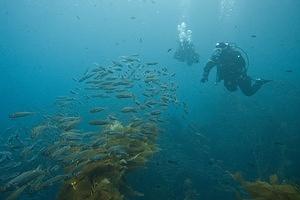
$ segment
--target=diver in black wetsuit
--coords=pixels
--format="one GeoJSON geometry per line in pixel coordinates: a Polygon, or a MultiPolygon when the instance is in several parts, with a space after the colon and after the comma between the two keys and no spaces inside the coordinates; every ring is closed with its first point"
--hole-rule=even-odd
{"type": "Polygon", "coordinates": [[[196,51],[195,47],[192,42],[184,41],[180,43],[178,48],[174,54],[174,58],[181,62],[185,62],[190,66],[195,63],[198,63],[199,61],[199,55],[196,51]]]}
{"type": "Polygon", "coordinates": [[[238,86],[246,96],[250,96],[254,94],[266,83],[270,82],[272,80],[257,79],[252,82],[252,78],[247,75],[247,69],[245,60],[242,55],[238,48],[228,43],[221,42],[216,44],[216,49],[204,68],[203,77],[201,80],[202,83],[208,81],[208,76],[210,71],[213,67],[217,66],[217,83],[224,79],[224,85],[227,89],[227,90],[232,92],[237,90],[238,86]]]}

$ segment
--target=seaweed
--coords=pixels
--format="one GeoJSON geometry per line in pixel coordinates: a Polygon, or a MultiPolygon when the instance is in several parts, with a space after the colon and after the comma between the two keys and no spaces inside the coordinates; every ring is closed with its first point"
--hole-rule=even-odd
{"type": "MultiPolygon", "coordinates": [[[[284,183],[280,183],[278,178],[277,175],[272,175],[270,176],[268,181],[263,181],[259,180],[253,181],[254,182],[244,180],[240,173],[236,173],[232,176],[236,181],[240,183],[243,189],[248,192],[248,193],[251,197],[252,198],[256,200],[300,200],[300,192],[295,185],[284,183]]],[[[240,200],[242,195],[238,194],[237,194],[240,200]]]]}
{"type": "MultiPolygon", "coordinates": [[[[122,132],[122,137],[113,134],[109,135],[99,134],[99,137],[106,137],[106,143],[101,148],[106,150],[108,156],[101,160],[94,162],[87,162],[83,167],[78,170],[76,165],[67,165],[65,168],[66,172],[76,173],[76,176],[65,182],[60,191],[58,199],[65,200],[73,199],[74,200],[91,200],[95,199],[108,200],[122,200],[128,195],[135,195],[142,196],[142,194],[131,189],[128,185],[125,180],[126,175],[132,170],[137,168],[143,166],[153,153],[157,151],[155,143],[156,141],[157,130],[154,124],[151,124],[148,128],[152,134],[145,138],[139,138],[133,139],[129,137],[140,133],[140,129],[127,126],[123,126],[120,122],[116,122],[114,126],[109,126],[103,132],[107,131],[107,129],[112,130],[117,130],[122,132]]],[[[75,146],[71,150],[80,152],[80,150],[75,146]]]]}

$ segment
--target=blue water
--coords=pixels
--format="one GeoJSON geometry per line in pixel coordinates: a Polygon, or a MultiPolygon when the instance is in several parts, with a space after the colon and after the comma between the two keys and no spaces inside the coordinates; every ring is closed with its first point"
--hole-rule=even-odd
{"type": "MultiPolygon", "coordinates": [[[[170,71],[176,73],[174,80],[178,86],[177,93],[178,99],[188,105],[188,115],[179,109],[172,108],[167,111],[168,122],[163,125],[164,132],[159,136],[158,145],[160,149],[144,167],[128,175],[128,181],[135,190],[144,193],[144,197],[136,197],[132,199],[184,199],[186,190],[184,183],[187,179],[191,180],[193,189],[199,194],[199,199],[235,199],[235,191],[240,187],[227,173],[240,171],[247,180],[266,179],[271,175],[276,173],[281,181],[300,185],[300,162],[298,157],[300,152],[300,72],[299,68],[300,46],[300,1],[294,0],[275,1],[271,0],[260,1],[214,0],[89,0],[85,1],[73,0],[48,1],[44,0],[0,0],[0,132],[1,150],[3,150],[7,139],[12,132],[6,130],[11,127],[20,129],[25,139],[27,130],[36,123],[38,116],[16,120],[8,119],[9,114],[19,111],[32,111],[45,114],[53,112],[55,97],[68,94],[76,85],[72,79],[81,75],[95,62],[101,65],[106,65],[120,56],[138,54],[146,62],[157,62],[170,71]],[[217,41],[227,41],[235,43],[248,54],[250,65],[247,73],[254,78],[258,77],[272,80],[251,97],[244,96],[240,91],[230,92],[225,89],[222,83],[215,84],[215,70],[211,71],[208,83],[201,83],[203,68],[213,51],[217,41]],[[192,32],[192,41],[201,58],[199,63],[189,66],[174,59],[173,54],[178,47],[178,38],[177,25],[184,21],[192,32]],[[197,131],[191,131],[191,126],[196,127],[197,131]]],[[[24,199],[54,199],[59,188],[54,187],[32,194],[22,194],[24,199]]]]}

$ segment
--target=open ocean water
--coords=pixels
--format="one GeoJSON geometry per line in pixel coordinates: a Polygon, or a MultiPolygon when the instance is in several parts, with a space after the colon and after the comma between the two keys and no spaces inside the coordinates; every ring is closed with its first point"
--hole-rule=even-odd
{"type": "Polygon", "coordinates": [[[300,200],[300,62],[300,1],[292,0],[134,0],[0,0],[0,199],[49,200],[55,199],[94,200],[231,200],[235,199],[286,200],[300,200]],[[245,96],[240,89],[230,92],[224,86],[223,81],[217,82],[217,71],[214,67],[210,72],[207,82],[201,83],[204,68],[214,51],[217,42],[228,42],[231,47],[237,50],[245,61],[248,75],[253,79],[273,80],[263,85],[253,96],[245,96]]]}

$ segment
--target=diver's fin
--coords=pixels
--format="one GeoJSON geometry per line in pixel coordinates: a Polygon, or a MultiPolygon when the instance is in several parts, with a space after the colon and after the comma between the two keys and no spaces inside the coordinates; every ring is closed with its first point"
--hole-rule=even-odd
{"type": "Polygon", "coordinates": [[[263,85],[267,83],[271,82],[274,80],[270,80],[258,78],[258,79],[255,80],[255,83],[258,84],[263,85]]]}

